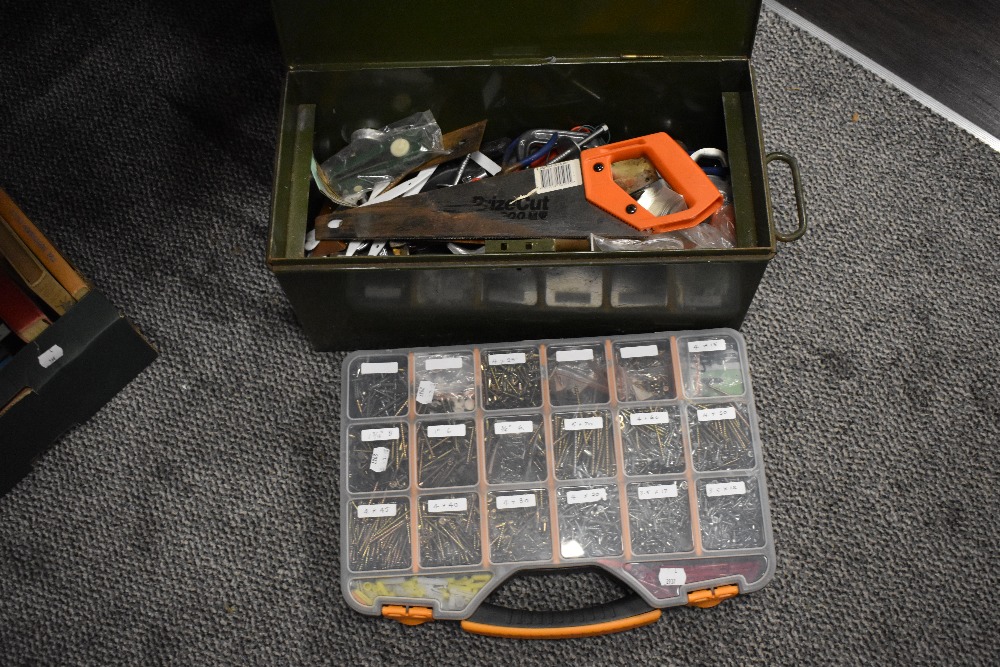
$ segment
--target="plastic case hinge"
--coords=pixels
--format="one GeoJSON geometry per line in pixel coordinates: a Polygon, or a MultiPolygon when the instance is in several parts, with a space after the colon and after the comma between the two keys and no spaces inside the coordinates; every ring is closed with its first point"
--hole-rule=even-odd
{"type": "Polygon", "coordinates": [[[433,612],[431,608],[414,606],[410,607],[399,605],[386,605],[382,607],[382,615],[391,619],[396,620],[405,625],[412,626],[419,625],[429,621],[433,620],[433,612]]]}
{"type": "Polygon", "coordinates": [[[690,592],[688,596],[688,606],[693,606],[701,608],[710,608],[716,606],[724,600],[730,598],[735,597],[739,591],[738,586],[734,585],[727,585],[718,587],[711,589],[699,590],[690,592]]]}

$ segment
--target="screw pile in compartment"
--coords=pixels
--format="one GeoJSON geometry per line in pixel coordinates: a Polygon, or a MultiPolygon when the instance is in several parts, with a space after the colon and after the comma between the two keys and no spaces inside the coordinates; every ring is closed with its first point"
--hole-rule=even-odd
{"type": "Polygon", "coordinates": [[[606,488],[607,498],[591,503],[569,504],[564,496],[560,501],[559,522],[560,552],[563,558],[583,558],[619,555],[622,553],[621,532],[621,519],[617,498],[617,487],[606,488]]]}
{"type": "Polygon", "coordinates": [[[400,569],[410,567],[411,561],[408,507],[405,500],[388,498],[350,502],[350,568],[359,571],[400,569]],[[377,504],[395,502],[397,509],[395,516],[359,518],[356,513],[359,505],[377,504]]]}
{"type": "Polygon", "coordinates": [[[616,361],[616,379],[619,401],[640,401],[669,399],[675,397],[672,363],[669,359],[669,347],[667,352],[662,352],[654,356],[625,358],[619,357],[616,361]]]}
{"type": "Polygon", "coordinates": [[[486,420],[487,460],[487,481],[492,484],[520,482],[543,481],[547,476],[543,423],[535,418],[504,417],[486,420]],[[493,424],[500,421],[532,421],[532,430],[527,433],[496,434],[493,424]]]}
{"type": "Polygon", "coordinates": [[[408,410],[408,392],[406,376],[406,365],[404,361],[396,373],[382,373],[360,374],[360,363],[350,383],[351,405],[352,416],[362,418],[403,416],[408,410]]]}
{"type": "Polygon", "coordinates": [[[618,416],[619,428],[622,438],[626,475],[647,475],[677,473],[684,471],[685,467],[681,422],[677,408],[666,406],[658,409],[621,409],[618,416]],[[645,414],[658,411],[664,411],[669,413],[669,422],[631,425],[630,421],[632,414],[645,414]]]}
{"type": "Polygon", "coordinates": [[[736,404],[690,404],[689,409],[689,423],[691,435],[692,453],[695,469],[702,471],[737,469],[751,469],[755,464],[752,435],[748,414],[743,406],[736,404]],[[725,408],[734,408],[736,418],[705,421],[698,421],[698,410],[725,408]]]}
{"type": "Polygon", "coordinates": [[[611,425],[605,413],[598,412],[557,415],[553,417],[555,435],[553,445],[556,475],[557,479],[582,479],[613,476],[615,472],[615,465],[611,441],[611,425]],[[601,417],[603,424],[601,428],[595,429],[566,430],[566,419],[601,417]]]}
{"type": "Polygon", "coordinates": [[[408,437],[405,423],[390,425],[400,429],[400,436],[392,440],[363,442],[361,436],[363,428],[356,426],[352,427],[348,436],[348,489],[353,492],[377,492],[402,490],[407,488],[409,482],[408,459],[408,437]],[[372,457],[374,450],[380,447],[390,450],[384,471],[372,471],[372,457]]]}
{"type": "Polygon", "coordinates": [[[640,554],[674,553],[690,551],[693,547],[691,528],[690,509],[687,491],[688,485],[686,481],[669,481],[665,482],[637,484],[630,489],[629,500],[630,535],[633,552],[640,554]],[[676,484],[678,493],[675,497],[641,499],[637,496],[639,487],[645,487],[676,484]]]}
{"type": "Polygon", "coordinates": [[[474,422],[454,421],[445,423],[451,425],[462,424],[466,425],[466,433],[462,436],[430,437],[427,433],[432,424],[422,424],[417,427],[418,470],[418,483],[421,488],[455,487],[475,484],[478,479],[475,429],[474,422]]]}
{"type": "Polygon", "coordinates": [[[420,524],[418,530],[420,545],[420,557],[421,565],[427,567],[437,567],[455,565],[471,565],[481,562],[481,547],[478,502],[474,494],[468,497],[468,509],[461,512],[451,512],[431,513],[427,507],[427,499],[421,499],[420,524]]]}
{"type": "Polygon", "coordinates": [[[551,559],[552,554],[550,522],[548,505],[544,500],[544,492],[533,491],[525,492],[513,491],[509,494],[531,493],[536,495],[536,506],[532,507],[499,509],[495,507],[490,510],[489,518],[490,530],[490,549],[491,559],[496,562],[508,562],[551,559]]]}
{"type": "Polygon", "coordinates": [[[764,527],[757,486],[753,478],[742,479],[728,478],[726,479],[703,480],[698,482],[699,512],[703,547],[712,550],[727,550],[763,547],[764,527]],[[742,494],[708,497],[706,489],[707,484],[732,482],[745,481],[746,492],[742,494]]]}
{"type": "Polygon", "coordinates": [[[552,404],[562,406],[596,404],[606,403],[609,399],[607,371],[603,351],[598,350],[590,360],[554,362],[556,351],[549,353],[549,379],[550,395],[552,404]]]}
{"type": "Polygon", "coordinates": [[[514,350],[525,355],[525,361],[521,363],[490,365],[488,359],[490,354],[504,354],[508,351],[488,350],[481,351],[482,363],[481,367],[484,387],[484,400],[486,409],[493,410],[527,408],[541,406],[540,360],[537,350],[514,350]]]}

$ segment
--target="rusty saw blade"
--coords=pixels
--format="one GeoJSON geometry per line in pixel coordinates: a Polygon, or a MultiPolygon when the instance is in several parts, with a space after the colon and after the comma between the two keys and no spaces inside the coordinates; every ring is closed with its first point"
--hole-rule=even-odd
{"type": "Polygon", "coordinates": [[[648,235],[588,202],[580,172],[580,160],[573,160],[534,169],[504,174],[478,181],[319,216],[316,220],[316,237],[321,240],[381,240],[456,239],[587,238],[591,234],[624,238],[644,238],[648,235]]]}

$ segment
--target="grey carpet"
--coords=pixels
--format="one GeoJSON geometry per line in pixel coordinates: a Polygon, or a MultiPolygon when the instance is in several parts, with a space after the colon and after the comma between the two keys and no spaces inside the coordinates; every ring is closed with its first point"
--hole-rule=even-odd
{"type": "MultiPolygon", "coordinates": [[[[998,272],[994,249],[1000,205],[1000,156],[806,35],[765,12],[754,56],[767,146],[796,153],[803,163],[814,228],[772,262],[745,324],[760,413],[779,564],[769,587],[711,610],[672,609],[654,626],[615,636],[573,641],[527,643],[470,636],[450,622],[411,628],[357,614],[343,602],[339,580],[338,355],[312,353],[264,260],[281,64],[269,17],[261,3],[214,3],[11,3],[0,0],[0,181],[89,277],[157,343],[163,356],[90,421],[67,434],[14,491],[0,500],[0,664],[522,664],[607,665],[719,663],[996,663],[998,521],[998,272]]],[[[509,586],[502,599],[513,605],[544,593],[566,606],[615,597],[618,587],[595,576],[509,586]]],[[[774,179],[777,212],[788,220],[792,210],[785,179],[774,179]]]]}

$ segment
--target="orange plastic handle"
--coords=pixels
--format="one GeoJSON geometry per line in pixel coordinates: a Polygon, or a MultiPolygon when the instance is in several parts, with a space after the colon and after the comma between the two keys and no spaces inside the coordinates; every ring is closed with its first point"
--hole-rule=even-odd
{"type": "Polygon", "coordinates": [[[701,169],[675,141],[665,133],[657,133],[582,151],[581,164],[586,198],[591,203],[633,227],[644,231],[663,232],[687,228],[699,224],[722,206],[722,195],[701,169]],[[611,165],[618,161],[643,157],[647,157],[672,189],[684,197],[688,209],[658,218],[641,206],[613,181],[611,165]]]}

